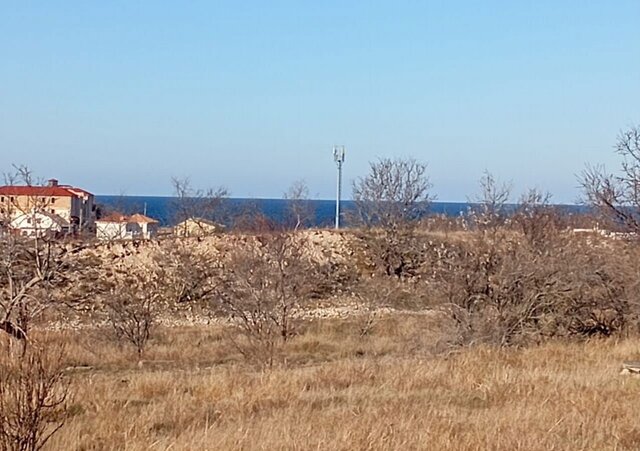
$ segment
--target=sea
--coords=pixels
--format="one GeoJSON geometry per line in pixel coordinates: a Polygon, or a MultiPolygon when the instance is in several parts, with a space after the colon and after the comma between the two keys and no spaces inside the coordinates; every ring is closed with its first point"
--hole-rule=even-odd
{"type": "MultiPolygon", "coordinates": [[[[161,225],[166,226],[173,225],[175,198],[171,197],[139,196],[120,196],[98,195],[95,200],[101,209],[121,212],[127,214],[144,213],[148,216],[159,220],[161,225]]],[[[228,198],[224,200],[224,209],[231,213],[237,212],[256,211],[261,213],[274,222],[280,223],[284,221],[286,217],[290,200],[282,199],[228,198]]],[[[335,223],[336,200],[308,200],[309,204],[313,209],[315,214],[314,227],[330,227],[335,223]]],[[[432,202],[428,213],[455,217],[467,214],[473,204],[462,202],[432,202]]],[[[353,201],[343,200],[341,204],[341,213],[345,214],[354,209],[355,205],[353,201]]],[[[571,213],[578,213],[584,211],[584,207],[576,205],[562,205],[561,208],[571,213]]]]}

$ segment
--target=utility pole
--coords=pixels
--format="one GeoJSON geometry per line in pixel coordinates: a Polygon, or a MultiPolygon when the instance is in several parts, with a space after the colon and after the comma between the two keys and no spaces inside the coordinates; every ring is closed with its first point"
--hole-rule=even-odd
{"type": "Polygon", "coordinates": [[[340,202],[341,198],[342,178],[342,166],[345,160],[345,146],[333,146],[333,152],[334,160],[337,166],[337,189],[336,204],[335,227],[338,230],[340,226],[340,202]]]}

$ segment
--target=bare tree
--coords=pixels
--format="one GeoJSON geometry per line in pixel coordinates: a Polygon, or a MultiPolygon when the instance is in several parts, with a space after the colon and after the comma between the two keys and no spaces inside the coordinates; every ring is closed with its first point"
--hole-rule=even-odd
{"type": "MultiPolygon", "coordinates": [[[[26,339],[31,323],[45,312],[53,309],[74,306],[89,298],[100,284],[90,283],[95,266],[90,257],[80,255],[81,247],[63,242],[39,229],[38,223],[34,219],[33,224],[35,233],[26,238],[8,230],[0,236],[0,328],[14,338],[26,339]]],[[[37,211],[39,199],[17,201],[8,199],[10,207],[3,209],[4,224],[10,223],[12,216],[17,213],[9,208],[37,211]]],[[[20,180],[27,184],[32,183],[33,178],[28,168],[20,167],[16,176],[8,177],[12,183],[20,180]]]]}
{"type": "Polygon", "coordinates": [[[117,339],[131,344],[135,349],[139,357],[142,355],[152,334],[158,315],[165,303],[166,295],[164,284],[164,271],[160,268],[141,267],[134,269],[118,270],[112,276],[112,286],[110,292],[106,295],[105,304],[110,325],[117,339]]]}
{"type": "Polygon", "coordinates": [[[19,183],[23,184],[27,186],[37,186],[43,184],[43,180],[35,177],[32,170],[28,166],[24,165],[15,165],[14,163],[12,172],[4,173],[3,177],[6,186],[11,186],[15,185],[19,183]]]}
{"type": "Polygon", "coordinates": [[[42,449],[53,435],[62,428],[68,417],[68,408],[70,397],[69,384],[64,374],[62,348],[44,348],[33,346],[24,355],[12,351],[0,354],[0,449],[7,450],[33,451],[42,449]]]}
{"type": "Polygon", "coordinates": [[[533,247],[539,250],[545,250],[549,244],[555,241],[556,236],[564,227],[566,220],[558,207],[550,205],[551,195],[536,189],[529,189],[520,198],[513,216],[513,224],[516,230],[523,234],[523,235],[533,247]]]}
{"type": "Polygon", "coordinates": [[[271,233],[256,236],[254,240],[235,244],[225,262],[225,277],[218,290],[220,308],[233,319],[245,341],[235,343],[240,352],[249,358],[257,360],[268,366],[273,365],[282,346],[295,333],[295,315],[313,291],[316,268],[303,251],[307,240],[296,234],[271,233]]]}
{"type": "Polygon", "coordinates": [[[431,185],[427,173],[427,165],[414,159],[390,159],[386,158],[370,163],[370,174],[356,180],[353,185],[353,198],[357,207],[349,219],[353,224],[369,229],[369,236],[366,240],[376,264],[385,274],[400,277],[412,274],[420,261],[420,249],[416,242],[416,228],[420,219],[428,210],[432,198],[429,192],[431,185]]]}
{"type": "Polygon", "coordinates": [[[173,202],[174,220],[176,224],[182,224],[185,228],[183,235],[189,235],[187,220],[192,220],[195,225],[202,224],[201,233],[204,234],[210,233],[210,229],[205,226],[211,222],[221,224],[228,222],[225,210],[225,200],[229,194],[227,189],[223,187],[207,189],[208,190],[197,189],[193,187],[189,178],[172,178],[172,182],[175,198],[173,202]]]}
{"type": "Polygon", "coordinates": [[[640,126],[633,126],[619,134],[614,150],[622,157],[620,172],[616,175],[609,173],[601,166],[588,166],[582,173],[579,179],[584,195],[584,200],[601,214],[603,218],[607,219],[610,225],[637,234],[640,230],[640,126]]]}
{"type": "Polygon", "coordinates": [[[292,184],[284,195],[284,198],[287,202],[286,226],[296,231],[301,228],[309,227],[313,224],[315,217],[315,212],[312,204],[309,200],[309,188],[304,180],[297,180],[292,184]]]}
{"type": "Polygon", "coordinates": [[[404,159],[394,159],[384,158],[371,163],[369,172],[366,177],[358,178],[353,184],[353,198],[356,204],[356,218],[359,224],[367,226],[377,226],[385,228],[393,228],[417,220],[428,211],[432,198],[429,192],[432,186],[427,175],[427,165],[412,158],[404,159]]]}
{"type": "Polygon", "coordinates": [[[489,232],[493,234],[506,222],[508,215],[508,203],[511,196],[512,184],[507,182],[501,182],[494,177],[490,172],[486,170],[479,182],[481,190],[480,194],[470,199],[470,201],[473,205],[471,209],[471,219],[474,226],[481,230],[489,232]]]}

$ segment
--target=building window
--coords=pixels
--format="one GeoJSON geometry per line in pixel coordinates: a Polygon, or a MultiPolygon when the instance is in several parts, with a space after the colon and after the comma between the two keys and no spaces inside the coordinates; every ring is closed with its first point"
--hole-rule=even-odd
{"type": "Polygon", "coordinates": [[[0,197],[0,202],[4,203],[5,202],[5,198],[4,197],[0,197]]]}
{"type": "Polygon", "coordinates": [[[54,204],[55,202],[55,198],[51,198],[51,204],[54,204]]]}
{"type": "Polygon", "coordinates": [[[55,210],[53,209],[50,210],[52,214],[55,214],[55,210]]]}

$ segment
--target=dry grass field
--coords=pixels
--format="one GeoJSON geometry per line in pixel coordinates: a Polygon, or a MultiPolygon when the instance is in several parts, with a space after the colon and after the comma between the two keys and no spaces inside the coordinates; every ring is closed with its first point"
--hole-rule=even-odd
{"type": "Polygon", "coordinates": [[[74,396],[70,409],[72,416],[47,445],[47,449],[74,450],[131,450],[310,449],[343,450],[388,449],[513,450],[588,449],[592,450],[639,449],[640,431],[637,413],[640,379],[619,375],[621,361],[640,357],[637,340],[597,340],[585,342],[553,342],[521,349],[478,346],[454,349],[442,345],[438,319],[427,315],[394,315],[379,320],[371,335],[361,338],[354,320],[328,320],[312,323],[285,346],[282,364],[267,371],[247,363],[230,344],[228,332],[220,326],[161,329],[139,363],[133,350],[101,338],[98,332],[50,333],[39,340],[66,342],[66,364],[74,396]]]}
{"type": "Polygon", "coordinates": [[[60,450],[370,450],[400,449],[457,450],[640,449],[637,406],[640,378],[619,374],[623,361],[640,359],[637,342],[640,321],[639,248],[629,242],[597,236],[577,236],[556,225],[525,216],[519,230],[498,226],[475,231],[426,234],[405,230],[399,242],[395,234],[372,230],[352,234],[321,232],[242,234],[191,241],[176,240],[83,248],[70,258],[62,247],[46,278],[36,264],[54,253],[31,250],[25,241],[6,247],[8,279],[1,304],[8,319],[0,327],[0,391],[0,450],[60,450]],[[56,431],[47,442],[47,431],[56,431]]]}

